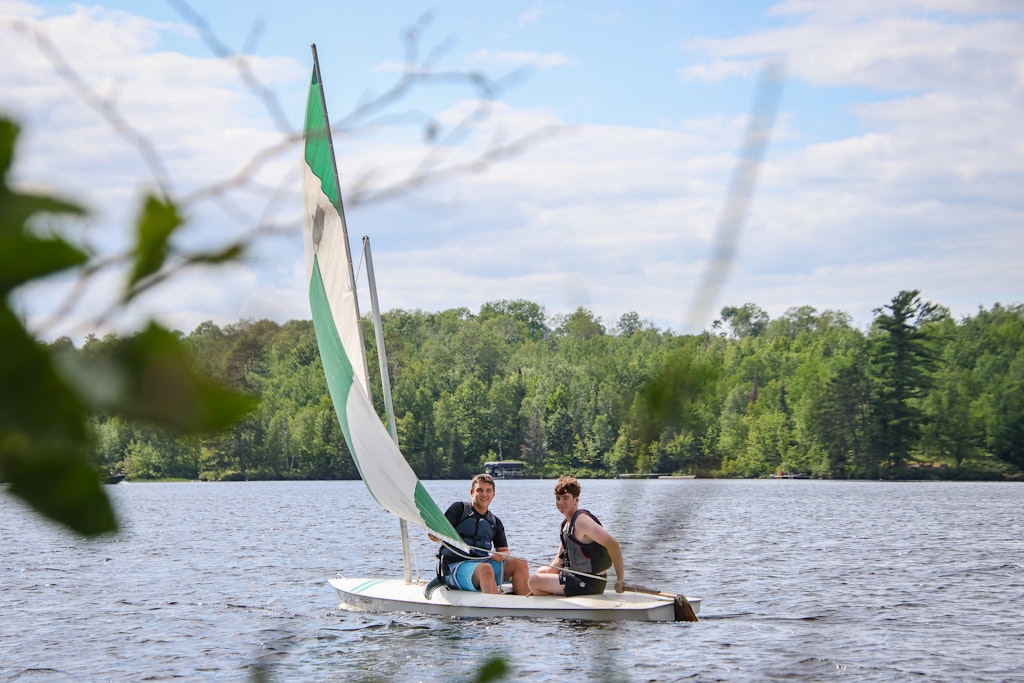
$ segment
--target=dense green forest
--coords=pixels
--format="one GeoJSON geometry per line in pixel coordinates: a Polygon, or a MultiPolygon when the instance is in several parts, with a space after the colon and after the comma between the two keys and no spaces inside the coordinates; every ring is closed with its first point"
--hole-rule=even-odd
{"type": "MultiPolygon", "coordinates": [[[[480,470],[484,461],[502,458],[526,460],[532,476],[569,472],[587,477],[649,472],[757,478],[781,471],[836,478],[1020,478],[1024,463],[1024,305],[998,306],[956,322],[943,307],[923,301],[918,291],[903,291],[878,310],[867,332],[855,329],[845,313],[798,307],[773,320],[755,304],[724,308],[709,330],[686,337],[657,329],[631,311],[609,328],[585,308],[549,321],[540,305],[524,300],[490,302],[475,314],[464,308],[436,312],[393,310],[382,317],[402,449],[421,478],[464,478],[480,470]]],[[[181,338],[204,370],[225,384],[260,397],[259,408],[227,433],[182,439],[111,416],[94,417],[97,464],[105,471],[122,471],[131,479],[176,478],[198,479],[357,478],[328,395],[311,322],[261,320],[219,327],[208,321],[181,338]]],[[[113,336],[88,339],[79,350],[66,338],[53,345],[97,364],[123,341],[113,336]]],[[[367,320],[365,338],[372,359],[374,336],[367,320]]]]}

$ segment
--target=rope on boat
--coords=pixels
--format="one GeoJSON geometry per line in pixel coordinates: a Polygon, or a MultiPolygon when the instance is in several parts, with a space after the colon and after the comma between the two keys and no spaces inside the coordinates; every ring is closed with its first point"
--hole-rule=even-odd
{"type": "MultiPolygon", "coordinates": [[[[497,553],[504,555],[509,558],[521,559],[529,565],[533,565],[555,569],[562,573],[570,573],[576,575],[599,580],[608,580],[607,575],[597,575],[569,568],[557,566],[544,562],[510,554],[502,553],[497,553]]],[[[486,558],[469,554],[441,539],[438,540],[458,557],[468,560],[481,560],[486,558]]],[[[489,549],[472,546],[467,544],[468,550],[476,550],[486,553],[488,557],[497,551],[489,549]]]]}

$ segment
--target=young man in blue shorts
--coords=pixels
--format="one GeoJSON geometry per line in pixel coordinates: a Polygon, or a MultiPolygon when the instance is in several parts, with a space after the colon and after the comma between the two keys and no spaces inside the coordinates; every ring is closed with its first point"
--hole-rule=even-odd
{"type": "MultiPolygon", "coordinates": [[[[452,504],[444,514],[469,547],[468,552],[442,545],[439,554],[439,575],[448,588],[496,594],[503,583],[511,583],[513,592],[518,595],[527,595],[528,589],[529,570],[525,560],[508,556],[508,545],[503,524],[499,518],[488,509],[495,496],[494,479],[488,474],[479,474],[473,478],[470,491],[471,501],[459,501],[452,504]]],[[[431,534],[433,540],[439,540],[431,534]]]]}

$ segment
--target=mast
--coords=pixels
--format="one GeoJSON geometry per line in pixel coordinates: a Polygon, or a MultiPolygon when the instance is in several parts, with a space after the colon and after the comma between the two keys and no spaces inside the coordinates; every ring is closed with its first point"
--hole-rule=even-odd
{"type": "MultiPolygon", "coordinates": [[[[363,252],[366,265],[373,322],[382,388],[389,433],[397,446],[399,443],[393,405],[380,312],[377,295],[369,237],[363,236],[363,252]]],[[[406,583],[411,583],[412,576],[411,572],[410,551],[407,523],[405,519],[399,518],[403,557],[404,576],[406,583]]]]}

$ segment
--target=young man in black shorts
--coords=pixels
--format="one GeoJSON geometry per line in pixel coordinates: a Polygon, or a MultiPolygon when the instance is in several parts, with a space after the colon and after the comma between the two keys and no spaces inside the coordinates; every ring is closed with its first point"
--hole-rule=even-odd
{"type": "Polygon", "coordinates": [[[555,488],[556,508],[566,517],[560,528],[561,541],[558,554],[550,566],[542,567],[529,578],[529,587],[532,595],[564,595],[568,596],[600,594],[604,592],[607,583],[606,572],[610,566],[614,566],[616,577],[615,591],[619,593],[624,591],[624,568],[620,544],[589,511],[579,509],[579,497],[581,488],[576,478],[564,476],[559,478],[555,488]],[[569,569],[575,570],[580,573],[565,571],[569,569]]]}

